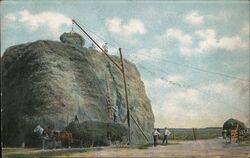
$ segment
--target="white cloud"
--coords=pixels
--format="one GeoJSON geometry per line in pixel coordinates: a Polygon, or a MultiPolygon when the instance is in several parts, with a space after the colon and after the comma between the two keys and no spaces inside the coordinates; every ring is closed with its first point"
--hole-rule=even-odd
{"type": "Polygon", "coordinates": [[[10,13],[6,15],[5,18],[6,20],[11,21],[16,21],[17,18],[15,14],[11,13],[10,13]]]}
{"type": "Polygon", "coordinates": [[[145,79],[143,80],[145,84],[146,88],[150,90],[152,88],[160,88],[165,86],[166,84],[166,82],[163,82],[165,81],[160,78],[157,78],[152,80],[147,80],[145,79]]]}
{"type": "MultiPolygon", "coordinates": [[[[249,92],[249,83],[235,80],[231,80],[231,81],[220,83],[212,83],[204,86],[200,88],[200,89],[208,91],[213,94],[222,94],[227,95],[232,94],[237,97],[244,97],[242,96],[250,97],[248,96],[249,92]]],[[[240,78],[247,78],[246,76],[242,77],[240,78]]]]}
{"type": "Polygon", "coordinates": [[[175,75],[172,75],[168,76],[168,79],[174,82],[178,82],[182,81],[184,77],[181,75],[173,74],[175,75]]]}
{"type": "Polygon", "coordinates": [[[145,61],[153,61],[157,60],[161,57],[163,53],[161,49],[155,48],[146,49],[148,48],[142,48],[144,49],[141,49],[134,53],[129,55],[128,59],[129,57],[129,61],[130,60],[137,63],[145,61]]]}
{"type": "Polygon", "coordinates": [[[156,37],[157,39],[157,40],[161,41],[166,39],[169,40],[176,40],[180,43],[180,47],[179,49],[181,54],[187,56],[191,55],[192,54],[192,50],[190,48],[193,43],[193,39],[191,35],[188,34],[177,28],[169,28],[171,29],[167,29],[162,35],[156,37]]]}
{"type": "Polygon", "coordinates": [[[245,48],[247,47],[247,43],[242,41],[240,37],[238,36],[225,37],[227,36],[220,38],[218,42],[218,47],[223,49],[230,50],[234,50],[240,48],[245,48]]]}
{"type": "MultiPolygon", "coordinates": [[[[154,94],[159,91],[159,87],[154,88],[150,87],[151,93],[149,94],[154,95],[154,99],[152,100],[153,110],[155,114],[156,124],[157,127],[162,127],[167,126],[176,127],[177,124],[180,127],[200,127],[217,126],[221,126],[225,121],[231,117],[238,119],[244,122],[244,123],[248,123],[248,119],[249,91],[249,83],[245,83],[240,81],[230,80],[232,81],[217,83],[213,83],[196,88],[201,90],[191,89],[182,89],[168,90],[160,95],[154,94]]],[[[148,83],[150,85],[154,83],[148,83]]]]}
{"type": "Polygon", "coordinates": [[[70,26],[71,24],[71,19],[67,17],[62,14],[55,12],[46,11],[38,13],[39,14],[31,14],[28,10],[25,10],[21,11],[17,14],[21,17],[17,20],[27,26],[30,30],[31,31],[36,31],[39,27],[46,26],[51,33],[58,33],[61,26],[66,25],[66,26],[70,26]]]}
{"type": "Polygon", "coordinates": [[[244,49],[248,47],[248,43],[242,40],[238,35],[230,36],[224,36],[218,37],[216,32],[214,29],[210,28],[202,30],[198,30],[191,34],[189,34],[177,28],[169,28],[171,29],[167,29],[163,34],[155,37],[159,41],[167,40],[170,41],[170,40],[174,40],[178,41],[180,54],[187,57],[189,56],[208,53],[208,52],[212,52],[217,49],[222,49],[226,50],[230,52],[234,52],[234,50],[240,49],[244,49]]]}
{"type": "Polygon", "coordinates": [[[184,33],[182,30],[175,28],[171,28],[167,30],[166,31],[161,38],[172,39],[174,39],[178,41],[183,45],[191,45],[193,43],[192,38],[189,34],[184,33]]]}
{"type": "Polygon", "coordinates": [[[193,55],[194,50],[190,47],[186,46],[180,46],[180,54],[184,56],[189,56],[193,55]]]}
{"type": "Polygon", "coordinates": [[[208,51],[212,49],[223,49],[231,51],[234,50],[241,48],[245,48],[247,47],[247,43],[242,41],[240,37],[238,36],[229,36],[231,37],[225,36],[220,38],[216,37],[216,33],[215,30],[211,29],[208,29],[204,30],[200,30],[195,32],[195,35],[199,37],[201,39],[198,43],[198,48],[196,48],[196,51],[200,52],[204,52],[208,51]]]}
{"type": "Polygon", "coordinates": [[[200,95],[198,91],[193,89],[187,89],[186,91],[179,94],[180,95],[178,96],[184,100],[188,100],[192,102],[197,102],[198,100],[199,95],[200,95]]]}
{"type": "Polygon", "coordinates": [[[108,18],[105,23],[107,28],[109,32],[122,35],[123,36],[127,36],[137,34],[145,34],[146,32],[146,30],[144,24],[141,20],[137,19],[131,19],[126,23],[123,22],[123,19],[116,17],[112,17],[114,18],[108,18]]]}
{"type": "Polygon", "coordinates": [[[192,24],[198,25],[204,23],[204,17],[201,15],[200,14],[198,11],[193,11],[189,13],[188,13],[185,18],[187,21],[188,22],[192,24]]]}
{"type": "Polygon", "coordinates": [[[226,92],[227,93],[230,91],[232,91],[232,87],[231,87],[227,85],[224,84],[226,83],[211,83],[213,84],[206,85],[201,88],[202,90],[209,91],[211,93],[221,94],[226,92]]]}
{"type": "Polygon", "coordinates": [[[195,36],[196,35],[201,38],[206,39],[206,38],[210,39],[214,39],[216,35],[216,34],[215,30],[211,29],[208,29],[204,30],[199,30],[195,32],[195,36]]]}
{"type": "Polygon", "coordinates": [[[210,49],[214,49],[214,48],[218,47],[217,39],[216,38],[216,34],[215,30],[211,29],[208,29],[204,30],[200,30],[195,32],[195,34],[199,39],[200,37],[200,41],[198,43],[198,48],[195,49],[199,52],[202,52],[210,49]]]}
{"type": "Polygon", "coordinates": [[[249,36],[250,32],[249,29],[250,31],[249,26],[250,28],[249,23],[249,22],[246,22],[242,27],[242,32],[249,36]]]}
{"type": "Polygon", "coordinates": [[[204,54],[212,51],[218,49],[222,49],[233,52],[238,49],[244,49],[248,47],[248,46],[247,42],[242,41],[242,40],[238,35],[217,37],[217,34],[215,30],[210,28],[196,31],[192,34],[191,35],[179,29],[173,28],[169,28],[171,29],[166,30],[164,34],[157,37],[158,40],[166,39],[169,40],[174,39],[178,41],[180,46],[179,47],[180,54],[184,56],[190,56],[200,54],[204,54]],[[198,40],[194,43],[194,42],[193,38],[194,39],[198,40]]]}
{"type": "Polygon", "coordinates": [[[200,104],[200,95],[197,91],[192,89],[187,89],[189,90],[182,90],[168,91],[164,94],[153,100],[152,105],[153,103],[153,109],[155,114],[156,124],[157,127],[162,127],[166,126],[171,127],[176,127],[177,124],[178,126],[179,127],[195,127],[200,126],[205,123],[201,123],[201,121],[197,121],[197,119],[200,115],[201,110],[202,111],[206,111],[207,110],[206,106],[200,104]],[[199,106],[194,106],[196,105],[201,105],[199,106]]]}
{"type": "Polygon", "coordinates": [[[127,34],[133,34],[137,33],[141,34],[145,34],[146,31],[145,30],[144,24],[141,20],[135,19],[131,19],[128,23],[127,25],[123,25],[123,29],[129,33],[127,34]]]}
{"type": "Polygon", "coordinates": [[[4,16],[3,29],[11,28],[14,29],[17,27],[24,29],[26,29],[22,31],[28,31],[32,33],[36,31],[40,31],[44,32],[40,35],[41,38],[50,39],[57,39],[65,28],[69,30],[71,25],[72,24],[71,19],[60,13],[56,12],[49,11],[45,11],[37,13],[32,13],[28,10],[20,10],[20,11],[9,13],[4,16]]]}
{"type": "MultiPolygon", "coordinates": [[[[160,127],[168,126],[169,127],[176,127],[178,124],[178,127],[202,127],[221,126],[225,121],[231,117],[238,119],[244,122],[244,123],[248,123],[249,93],[249,83],[235,80],[230,80],[226,82],[217,82],[206,84],[199,86],[195,86],[195,88],[190,87],[180,88],[171,87],[161,78],[157,78],[149,80],[148,79],[144,80],[146,91],[149,96],[150,97],[156,122],[155,126],[160,127]]],[[[177,74],[170,74],[166,78],[173,81],[177,81],[181,82],[184,78],[184,76],[177,74]]],[[[244,75],[238,77],[242,78],[248,78],[248,76],[244,75]]]]}
{"type": "Polygon", "coordinates": [[[111,19],[107,19],[106,22],[106,26],[107,26],[109,31],[115,33],[120,33],[122,28],[121,27],[122,19],[115,17],[111,19]]]}

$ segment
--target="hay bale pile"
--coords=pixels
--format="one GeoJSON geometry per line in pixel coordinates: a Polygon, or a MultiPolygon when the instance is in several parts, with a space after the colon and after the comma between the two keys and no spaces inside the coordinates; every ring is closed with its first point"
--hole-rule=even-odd
{"type": "MultiPolygon", "coordinates": [[[[83,129],[91,126],[96,129],[102,130],[106,123],[111,123],[114,121],[109,116],[108,112],[106,95],[110,96],[110,102],[112,106],[118,106],[117,124],[122,125],[114,127],[124,131],[127,126],[126,113],[126,109],[124,97],[124,88],[122,75],[117,68],[112,65],[108,66],[102,54],[95,50],[78,46],[83,44],[81,40],[77,44],[40,40],[30,43],[22,44],[10,47],[4,53],[2,60],[2,104],[3,111],[2,115],[3,131],[3,142],[4,146],[20,146],[23,141],[28,145],[32,146],[34,143],[33,130],[38,123],[43,127],[49,126],[55,130],[62,130],[66,128],[74,121],[74,116],[77,115],[79,122],[83,129]],[[90,124],[85,122],[92,122],[90,124]]],[[[144,85],[140,78],[140,75],[135,65],[125,59],[125,66],[127,77],[129,102],[131,113],[144,131],[148,138],[152,140],[151,134],[154,123],[154,117],[149,100],[145,92],[144,85]]],[[[131,119],[131,135],[133,144],[143,144],[147,142],[133,121],[131,119]]],[[[112,59],[119,63],[121,59],[112,55],[112,59]]],[[[88,134],[91,134],[90,129],[88,134]]]]}
{"type": "Polygon", "coordinates": [[[61,42],[73,45],[79,47],[83,47],[85,43],[85,39],[80,35],[74,32],[65,33],[67,32],[63,33],[60,37],[61,42]]]}
{"type": "Polygon", "coordinates": [[[87,147],[92,145],[96,146],[100,146],[109,145],[109,141],[113,142],[118,141],[121,143],[127,143],[127,139],[123,140],[126,138],[128,132],[127,127],[122,124],[113,123],[97,122],[87,121],[81,123],[71,122],[67,128],[65,129],[68,131],[72,132],[73,136],[74,134],[75,139],[82,140],[83,140],[83,146],[87,147]]]}
{"type": "Polygon", "coordinates": [[[243,139],[247,133],[247,129],[246,125],[242,122],[238,120],[231,118],[227,120],[223,125],[223,130],[227,129],[225,130],[227,130],[227,135],[230,135],[231,130],[237,129],[236,128],[238,125],[239,135],[240,139],[243,139]]]}

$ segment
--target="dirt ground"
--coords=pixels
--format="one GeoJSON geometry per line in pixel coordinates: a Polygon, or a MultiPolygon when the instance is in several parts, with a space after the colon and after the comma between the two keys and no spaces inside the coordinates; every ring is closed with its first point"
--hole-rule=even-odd
{"type": "Polygon", "coordinates": [[[75,153],[67,156],[72,157],[167,157],[172,158],[177,157],[209,157],[220,158],[224,157],[228,158],[229,157],[236,158],[240,157],[245,158],[250,158],[250,146],[245,146],[234,144],[230,144],[221,139],[217,138],[217,139],[204,140],[190,141],[183,141],[177,144],[164,146],[160,145],[154,147],[150,147],[145,149],[112,148],[108,147],[104,149],[106,150],[90,151],[83,153],[75,153]]]}
{"type": "Polygon", "coordinates": [[[62,149],[52,149],[40,150],[29,148],[4,148],[2,156],[8,158],[17,158],[23,157],[28,158],[38,157],[69,158],[96,157],[155,157],[178,158],[182,157],[193,158],[207,157],[212,158],[250,158],[250,144],[236,144],[231,144],[220,138],[205,140],[189,141],[170,141],[170,145],[159,145],[155,147],[149,146],[151,147],[123,147],[123,148],[115,146],[105,147],[80,148],[62,149]]]}

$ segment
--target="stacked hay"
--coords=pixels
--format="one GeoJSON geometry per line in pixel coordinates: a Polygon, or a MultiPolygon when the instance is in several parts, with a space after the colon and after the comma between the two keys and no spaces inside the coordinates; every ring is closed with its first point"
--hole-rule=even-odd
{"type": "Polygon", "coordinates": [[[65,33],[67,32],[63,33],[60,37],[61,42],[69,44],[80,47],[83,47],[85,43],[85,39],[80,35],[74,32],[65,33]]]}
{"type": "Polygon", "coordinates": [[[115,142],[117,141],[121,143],[127,143],[127,138],[126,140],[127,132],[127,127],[122,124],[112,123],[108,123],[95,121],[95,122],[90,121],[86,121],[86,122],[77,123],[72,121],[66,129],[68,131],[72,132],[73,136],[74,134],[75,139],[82,140],[83,142],[83,146],[89,146],[93,145],[98,146],[109,145],[109,141],[111,142],[115,142]]]}
{"type": "Polygon", "coordinates": [[[231,131],[232,130],[236,129],[237,125],[238,126],[239,134],[240,138],[243,138],[247,132],[247,128],[245,124],[242,122],[238,120],[231,118],[227,120],[223,125],[223,130],[227,129],[225,130],[227,130],[227,134],[229,135],[231,131]]]}
{"type": "MultiPolygon", "coordinates": [[[[60,37],[66,43],[51,41],[39,41],[10,47],[5,52],[2,58],[2,102],[3,114],[2,112],[3,132],[3,142],[5,146],[20,146],[23,141],[28,145],[32,146],[36,141],[33,139],[36,137],[33,132],[34,127],[39,124],[43,127],[50,127],[55,130],[63,130],[74,122],[74,117],[77,116],[82,129],[89,129],[85,135],[92,135],[91,127],[97,131],[101,131],[102,138],[106,135],[105,127],[107,123],[113,123],[113,119],[109,116],[107,105],[107,95],[109,96],[111,105],[117,107],[117,126],[113,127],[120,129],[117,131],[126,131],[127,123],[126,109],[124,97],[124,88],[122,75],[117,68],[112,65],[108,66],[101,53],[94,50],[81,47],[84,43],[80,37],[75,44],[67,41],[64,35],[60,37]]],[[[140,75],[135,65],[125,59],[125,69],[127,77],[129,105],[131,113],[144,131],[148,138],[152,140],[151,134],[154,123],[154,118],[149,99],[146,95],[143,82],[140,80],[140,75]]],[[[133,121],[131,119],[131,129],[132,143],[137,144],[143,144],[147,142],[133,121]]],[[[119,63],[121,59],[112,55],[112,59],[119,63]]],[[[76,131],[73,135],[79,136],[76,131]]],[[[120,137],[125,133],[119,133],[120,137]]],[[[95,142],[99,142],[96,138],[95,142]]],[[[105,144],[105,141],[100,144],[105,144]]]]}

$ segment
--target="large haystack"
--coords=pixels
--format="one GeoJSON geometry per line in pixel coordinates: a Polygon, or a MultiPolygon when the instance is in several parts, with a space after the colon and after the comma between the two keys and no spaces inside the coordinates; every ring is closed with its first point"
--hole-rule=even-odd
{"type": "MultiPolygon", "coordinates": [[[[77,46],[67,43],[40,40],[35,42],[9,47],[5,52],[2,58],[2,85],[3,94],[2,98],[3,114],[3,143],[7,146],[20,146],[21,142],[25,141],[27,145],[31,145],[35,142],[36,136],[32,133],[35,126],[39,124],[44,127],[49,126],[55,129],[62,130],[69,127],[76,115],[79,121],[79,125],[87,126],[91,124],[94,130],[88,129],[86,135],[90,135],[97,131],[103,136],[106,135],[106,124],[111,123],[112,128],[119,128],[126,131],[127,127],[126,110],[124,96],[124,88],[122,75],[114,65],[107,66],[107,60],[104,60],[103,55],[98,51],[77,46]],[[107,96],[109,96],[111,105],[117,109],[117,118],[115,123],[109,112],[107,105],[107,96]]],[[[125,65],[127,77],[129,102],[131,113],[147,135],[150,140],[154,122],[154,118],[149,100],[145,92],[144,85],[140,78],[140,75],[135,65],[128,61],[125,61],[125,65]]],[[[133,121],[131,120],[131,129],[132,143],[137,144],[142,144],[147,142],[133,121]]],[[[115,56],[111,56],[118,64],[120,59],[115,56]]],[[[118,135],[122,136],[125,134],[118,129],[118,135]]],[[[79,137],[76,131],[73,136],[79,137]]],[[[76,130],[74,127],[70,129],[76,130]]]]}

